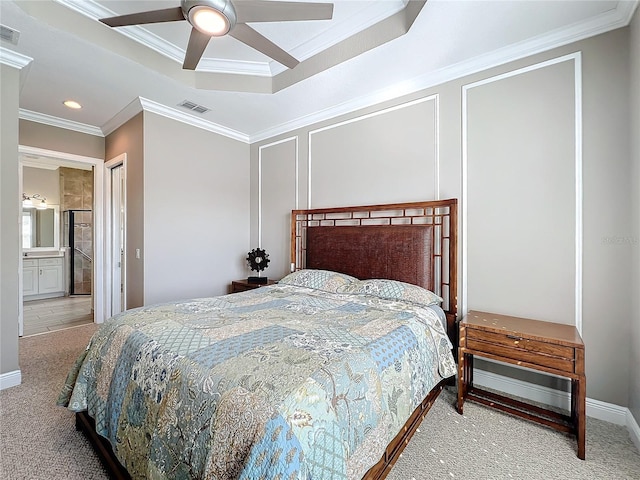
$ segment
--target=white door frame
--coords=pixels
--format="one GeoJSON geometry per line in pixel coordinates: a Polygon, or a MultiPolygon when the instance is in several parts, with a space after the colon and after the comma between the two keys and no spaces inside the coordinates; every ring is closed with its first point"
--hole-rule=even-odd
{"type": "MultiPolygon", "coordinates": [[[[23,190],[22,169],[23,165],[53,165],[74,167],[74,162],[92,166],[94,174],[93,213],[94,232],[93,287],[93,306],[95,323],[104,323],[105,317],[104,255],[103,233],[104,219],[104,178],[103,159],[21,145],[18,145],[19,160],[19,192],[23,190]],[[23,160],[24,155],[29,157],[27,161],[23,160]]],[[[22,260],[23,256],[21,239],[19,243],[20,253],[20,260],[18,286],[19,300],[20,298],[18,315],[19,329],[19,335],[23,336],[23,298],[22,275],[22,260]]],[[[22,202],[19,202],[20,213],[22,210],[22,202]]],[[[20,239],[22,234],[20,225],[19,231],[20,239]]]]}
{"type": "Polygon", "coordinates": [[[126,311],[126,248],[127,242],[126,215],[126,172],[127,154],[123,153],[104,163],[104,195],[105,217],[105,233],[104,237],[105,243],[105,266],[104,270],[105,288],[105,318],[109,318],[112,314],[112,299],[113,291],[112,278],[113,266],[112,257],[112,237],[114,233],[112,230],[112,179],[111,170],[122,165],[125,183],[124,196],[125,209],[124,214],[124,238],[122,247],[125,253],[123,257],[121,268],[121,280],[123,288],[123,302],[122,309],[126,311]]]}

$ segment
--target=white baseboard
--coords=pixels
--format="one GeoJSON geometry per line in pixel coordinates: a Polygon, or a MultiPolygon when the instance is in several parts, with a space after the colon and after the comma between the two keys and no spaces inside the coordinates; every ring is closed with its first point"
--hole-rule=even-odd
{"type": "Polygon", "coordinates": [[[628,409],[627,411],[627,421],[626,425],[629,432],[631,438],[637,449],[640,451],[640,427],[634,417],[628,409]]]}
{"type": "Polygon", "coordinates": [[[0,374],[0,390],[4,390],[4,389],[19,385],[21,384],[21,370],[15,370],[17,371],[8,372],[4,374],[0,374]]]}
{"type": "MultiPolygon", "coordinates": [[[[570,393],[561,391],[492,373],[478,369],[474,369],[473,376],[474,384],[490,388],[530,400],[566,410],[570,409],[570,393]]],[[[586,412],[587,416],[606,421],[612,423],[629,427],[629,417],[633,418],[628,408],[593,399],[586,398],[586,412]]]]}

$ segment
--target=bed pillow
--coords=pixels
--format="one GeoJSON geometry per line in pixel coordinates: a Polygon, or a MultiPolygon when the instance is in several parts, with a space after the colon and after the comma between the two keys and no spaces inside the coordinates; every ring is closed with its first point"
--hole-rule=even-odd
{"type": "Polygon", "coordinates": [[[283,284],[299,286],[317,289],[334,293],[340,288],[348,285],[359,280],[354,277],[340,273],[326,270],[308,269],[303,269],[289,274],[277,283],[283,284]]]}
{"type": "Polygon", "coordinates": [[[369,279],[351,283],[340,288],[338,293],[344,293],[375,296],[383,299],[407,301],[425,306],[442,303],[443,299],[431,291],[415,285],[399,281],[383,279],[369,279]]]}

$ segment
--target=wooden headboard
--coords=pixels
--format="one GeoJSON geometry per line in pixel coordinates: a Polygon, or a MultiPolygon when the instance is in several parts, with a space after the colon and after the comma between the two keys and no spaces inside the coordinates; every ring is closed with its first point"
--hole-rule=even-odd
{"type": "Polygon", "coordinates": [[[457,317],[457,199],[382,205],[296,210],[292,210],[291,229],[291,271],[307,268],[330,270],[348,274],[360,279],[385,278],[416,284],[435,292],[443,298],[443,309],[447,315],[448,333],[453,340],[456,334],[455,322],[457,317]]]}
{"type": "Polygon", "coordinates": [[[433,225],[365,225],[363,226],[308,226],[306,234],[306,268],[339,271],[360,279],[379,278],[390,278],[422,286],[433,291],[434,285],[431,253],[433,238],[433,225]]]}

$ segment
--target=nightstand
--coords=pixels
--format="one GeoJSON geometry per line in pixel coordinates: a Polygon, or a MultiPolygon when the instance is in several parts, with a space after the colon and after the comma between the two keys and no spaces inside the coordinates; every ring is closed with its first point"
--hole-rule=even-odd
{"type": "Polygon", "coordinates": [[[268,285],[272,285],[278,282],[274,280],[268,280],[267,283],[250,283],[247,279],[238,280],[232,281],[231,289],[231,293],[236,293],[254,289],[268,285]]]}
{"type": "Polygon", "coordinates": [[[584,366],[585,346],[575,326],[476,311],[469,311],[459,324],[458,400],[457,407],[458,413],[462,414],[464,401],[471,400],[550,427],[563,432],[576,434],[578,444],[577,455],[580,459],[585,460],[586,380],[584,366]],[[473,383],[473,356],[479,356],[528,368],[571,379],[571,416],[565,415],[475,387],[473,383]]]}

